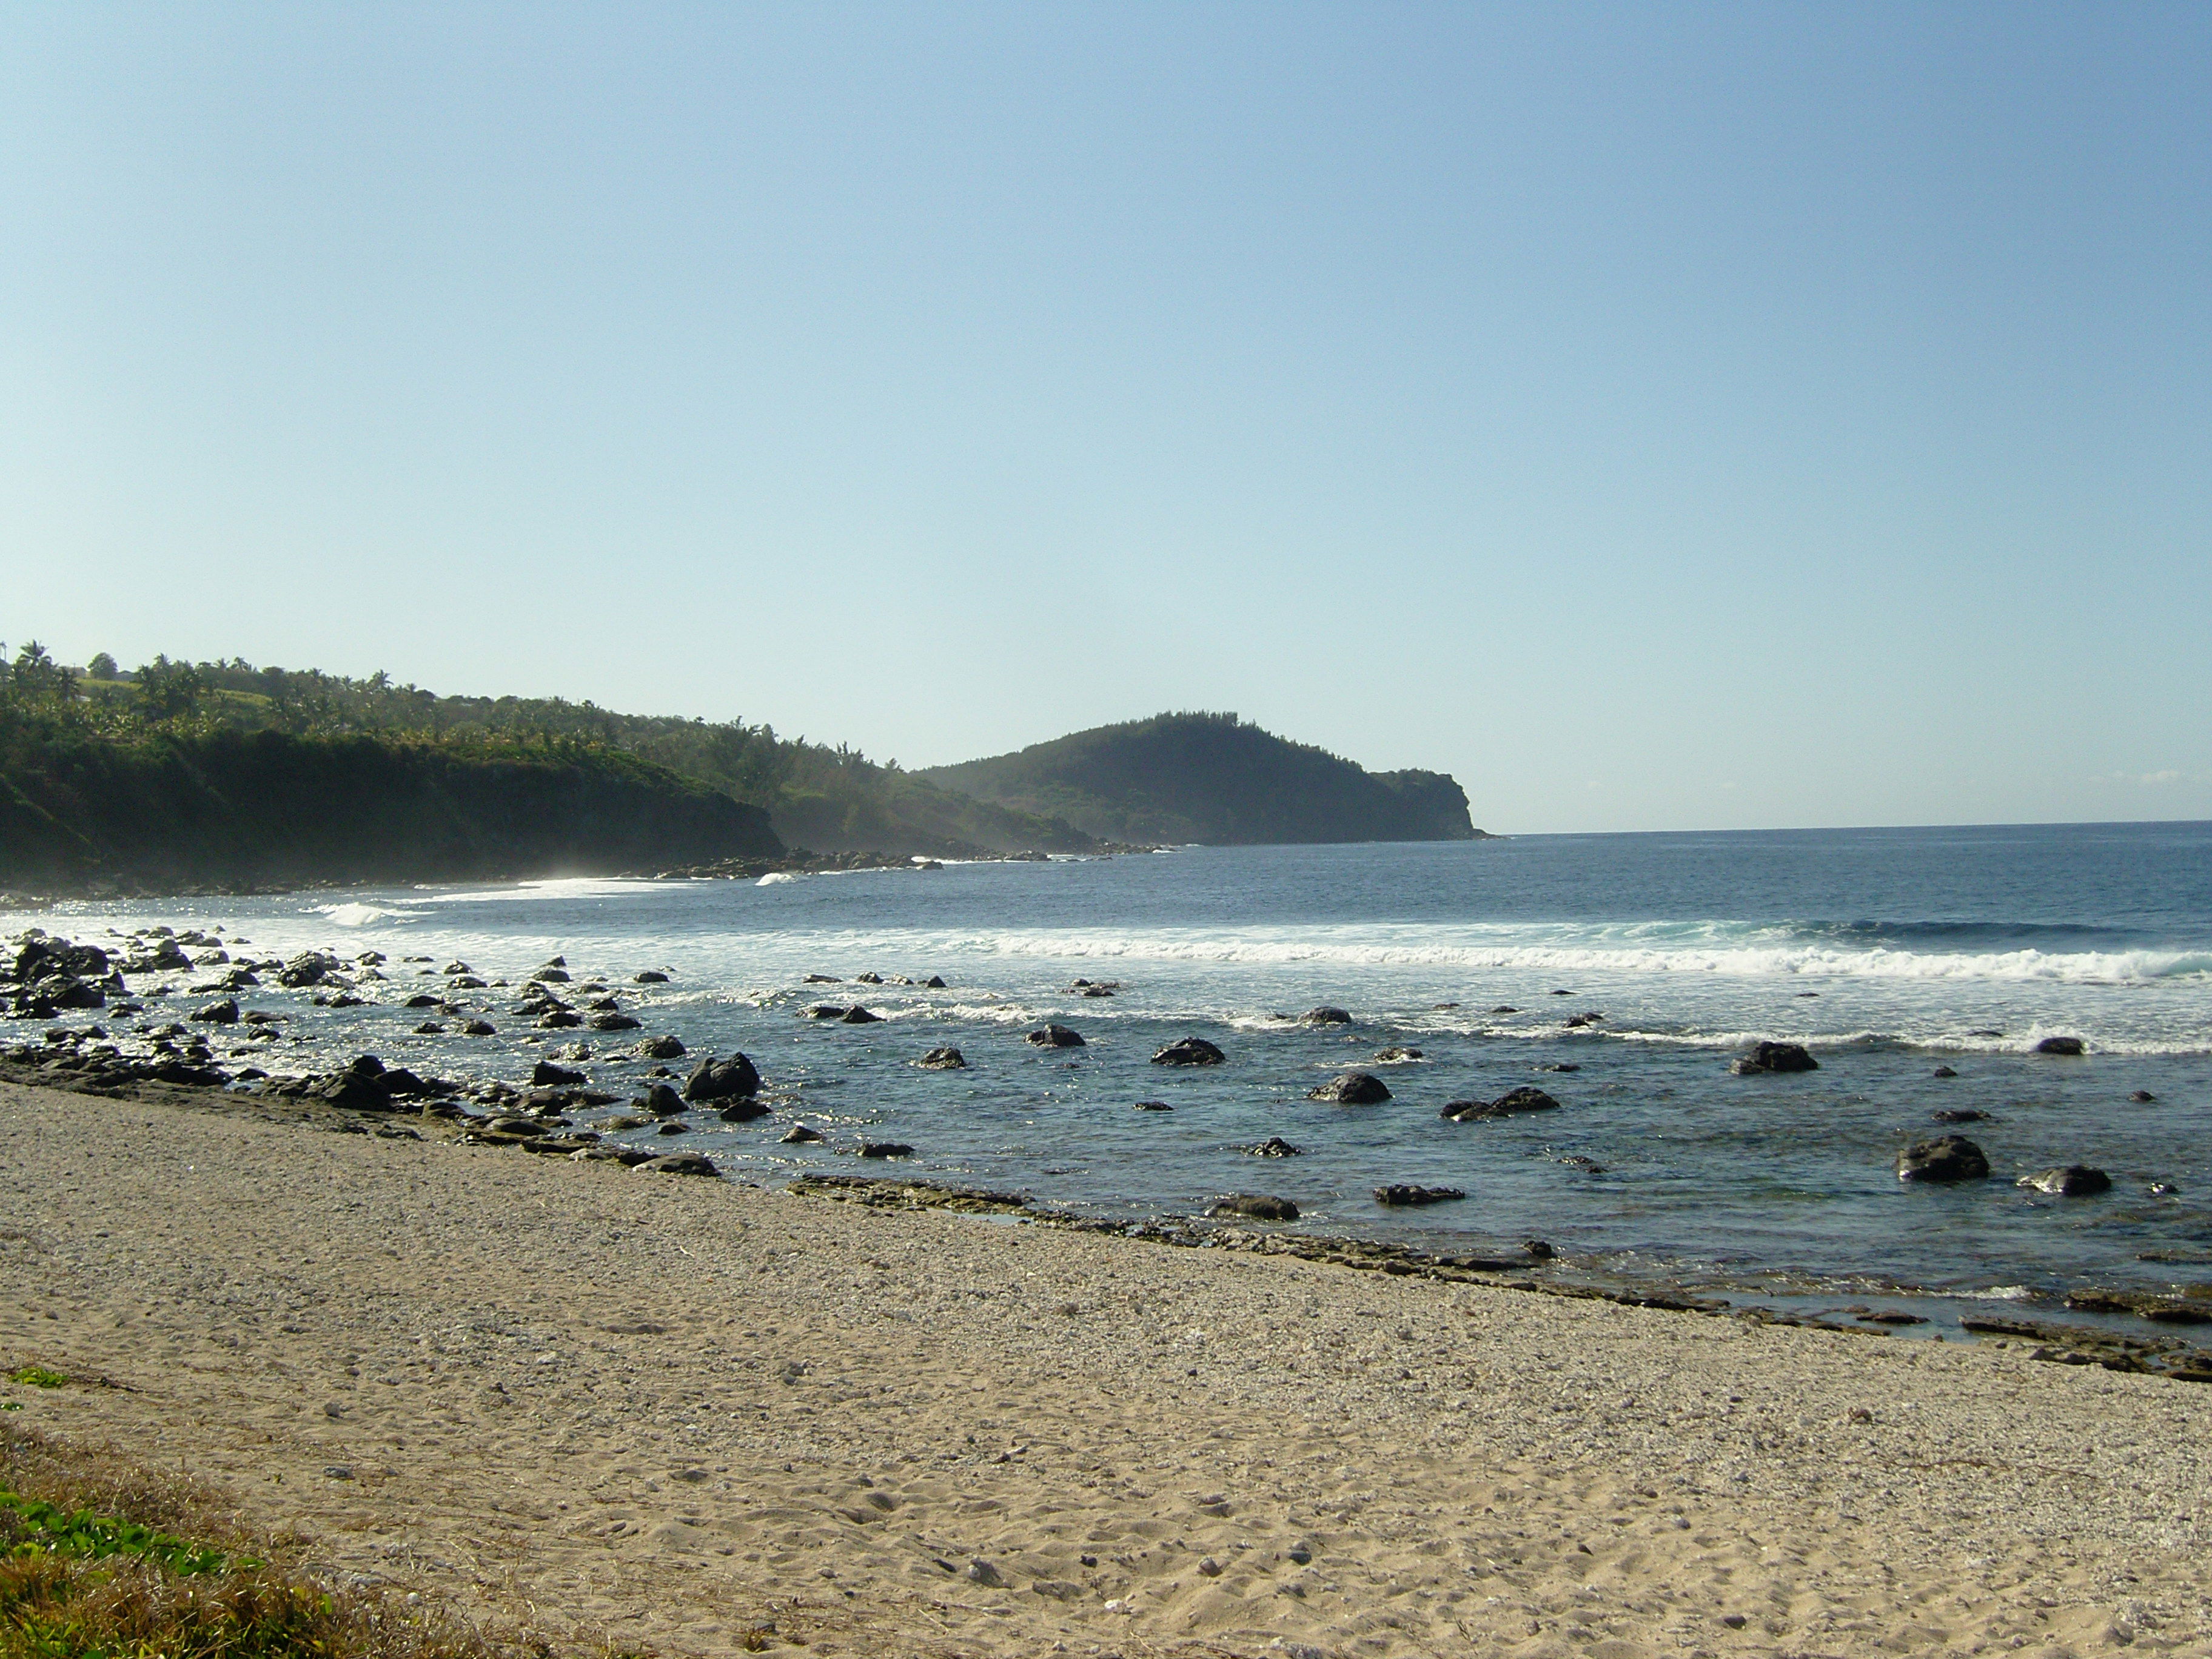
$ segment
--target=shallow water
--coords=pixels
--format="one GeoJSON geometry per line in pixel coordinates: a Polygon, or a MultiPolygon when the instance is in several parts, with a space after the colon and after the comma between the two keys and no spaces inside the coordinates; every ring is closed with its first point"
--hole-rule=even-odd
{"type": "Polygon", "coordinates": [[[767,1075],[776,1118],[648,1139],[657,1150],[697,1148],[739,1178],[866,1170],[848,1154],[860,1139],[912,1143],[911,1174],[1021,1189],[1042,1201],[1119,1215],[1188,1214],[1232,1189],[1294,1198],[1304,1230],[1487,1251],[1541,1236],[1581,1271],[1668,1278],[1722,1294],[1808,1307],[1905,1302],[1943,1320],[1978,1299],[2040,1304],[2081,1284],[2155,1289],[2212,1282],[2212,826],[2200,824],[1528,838],[1480,843],[1184,850],[1146,856],[721,883],[573,882],[95,906],[6,920],[91,939],[154,922],[230,929],[255,960],[315,946],[389,956],[374,1006],[326,1011],[270,983],[240,1001],[294,1013],[270,1071],[323,1067],[366,1048],[425,1073],[520,1080],[535,1054],[584,1036],[600,1082],[626,1088],[652,1063],[620,1058],[639,1036],[670,1030],[699,1054],[744,1048],[767,1075]],[[537,1031],[511,1015],[513,990],[474,993],[501,1036],[419,1037],[402,1002],[457,956],[485,977],[520,980],[552,954],[613,987],[646,1029],[619,1036],[537,1031]],[[1990,1114],[1962,1129],[1989,1152],[1993,1179],[1949,1189],[1899,1183],[1893,1158],[1944,1107],[1990,1114]],[[1528,1082],[1559,1097],[1560,1111],[1488,1124],[1443,1121],[1438,1107],[1528,1082]],[[1808,1042],[1821,1069],[1799,1077],[1734,1078],[1727,1060],[1759,1036],[1808,1042]],[[2062,1200],[2014,1187],[2017,1174],[2077,1161],[2110,1172],[2110,1194],[2062,1200]],[[1375,1070],[1395,1097],[1370,1108],[1315,1103],[1305,1091],[1349,1066],[1375,1070]],[[1370,1189],[1387,1182],[1461,1187],[1467,1200],[1417,1212],[1382,1210],[1370,1189]],[[1228,1063],[1200,1071],[1150,1064],[1161,1044],[1189,1034],[1218,1043],[1228,1063]],[[851,1027],[802,1018],[811,1004],[860,1000],[885,1023],[851,1027]],[[1049,1018],[1083,1032],[1085,1048],[1039,1051],[1022,1034],[1049,1018]],[[922,1072],[910,1062],[945,1042],[965,1051],[969,1071],[922,1072]],[[2037,1041],[2060,1033],[2087,1040],[2086,1059],[2035,1055],[2037,1041]],[[785,1147],[776,1139],[793,1116],[824,1131],[827,1146],[785,1147]],[[947,989],[850,983],[861,972],[946,979],[947,989]],[[1297,1159],[1253,1159],[1241,1149],[1276,1135],[1304,1149],[1297,1159]],[[1353,1012],[1352,1027],[1314,1027],[1294,1018],[1323,1002],[1353,1012]],[[1075,977],[1121,982],[1107,1000],[1073,993],[1075,977]],[[1376,1065],[1389,1045],[1419,1046],[1419,1062],[1376,1065]],[[641,968],[668,969],[668,987],[630,986],[641,968]]]}

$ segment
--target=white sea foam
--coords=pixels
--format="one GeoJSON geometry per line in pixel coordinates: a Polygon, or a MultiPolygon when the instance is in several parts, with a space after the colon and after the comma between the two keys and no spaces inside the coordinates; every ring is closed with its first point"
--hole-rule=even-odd
{"type": "Polygon", "coordinates": [[[313,913],[324,916],[335,926],[349,928],[374,926],[384,922],[422,919],[427,912],[398,908],[363,902],[349,902],[318,907],[313,913]]]}
{"type": "Polygon", "coordinates": [[[755,885],[764,887],[794,883],[801,878],[798,873],[785,872],[770,872],[760,877],[755,885]]]}
{"type": "Polygon", "coordinates": [[[2212,975],[2212,952],[2180,951],[1936,952],[1793,943],[1635,943],[1622,929],[1586,943],[1522,943],[1474,929],[1260,929],[1234,933],[1165,929],[1134,933],[1029,932],[969,937],[966,947],[1003,957],[1286,966],[1433,967],[1471,970],[1633,975],[1699,975],[1749,978],[1913,980],[2083,984],[2141,984],[2191,975],[2212,975]]]}

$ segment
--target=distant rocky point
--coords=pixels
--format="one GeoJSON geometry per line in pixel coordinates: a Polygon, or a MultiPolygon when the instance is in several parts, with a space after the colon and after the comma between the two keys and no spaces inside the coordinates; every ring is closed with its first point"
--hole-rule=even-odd
{"type": "Polygon", "coordinates": [[[1488,838],[1473,825],[1464,790],[1448,775],[1419,770],[1374,773],[1324,750],[1277,737],[1232,714],[1182,713],[1089,730],[1000,757],[921,770],[916,777],[1002,808],[1064,822],[1092,836],[1134,842],[1232,844],[1466,840],[1488,838]]]}

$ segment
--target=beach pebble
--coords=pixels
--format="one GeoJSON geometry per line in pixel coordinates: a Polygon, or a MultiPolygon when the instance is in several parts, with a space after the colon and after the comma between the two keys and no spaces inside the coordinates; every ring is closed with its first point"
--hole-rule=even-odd
{"type": "Polygon", "coordinates": [[[1006,1581],[1000,1573],[991,1563],[980,1558],[971,1559],[964,1576],[975,1583],[991,1588],[1004,1587],[1006,1581]]]}
{"type": "Polygon", "coordinates": [[[718,1169],[710,1159],[700,1154],[685,1152],[648,1158],[633,1167],[641,1173],[714,1176],[719,1174],[718,1169]]]}

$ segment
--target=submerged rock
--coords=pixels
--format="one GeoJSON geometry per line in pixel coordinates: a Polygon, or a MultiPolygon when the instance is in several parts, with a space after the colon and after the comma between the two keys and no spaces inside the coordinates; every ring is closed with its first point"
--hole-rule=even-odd
{"type": "Polygon", "coordinates": [[[1223,1063],[1225,1057],[1220,1048],[1206,1040],[1194,1036],[1182,1039],[1164,1046],[1152,1056],[1152,1064],[1183,1066],[1212,1066],[1223,1063]]]}
{"type": "Polygon", "coordinates": [[[1955,1124],[1988,1121],[1990,1115],[1984,1111],[1971,1109],[1948,1109],[1936,1110],[1931,1114],[1932,1121],[1941,1123],[1955,1124]]]}
{"type": "Polygon", "coordinates": [[[1378,1203],[1389,1207],[1420,1206],[1442,1202],[1463,1200],[1467,1195],[1462,1189],[1443,1187],[1427,1187],[1408,1184],[1393,1184],[1375,1188],[1374,1194],[1378,1203]]]}
{"type": "Polygon", "coordinates": [[[912,1146],[904,1143],[877,1142],[865,1142],[858,1148],[858,1156],[863,1158],[874,1159],[902,1158],[913,1157],[915,1150],[912,1146]]]}
{"type": "Polygon", "coordinates": [[[2056,1195],[2069,1196],[2094,1195],[2110,1190],[2112,1183],[2105,1170],[2078,1164],[2050,1169],[2019,1178],[2015,1184],[2056,1195]]]}
{"type": "Polygon", "coordinates": [[[1229,1194],[1218,1199],[1208,1207],[1207,1215],[1214,1217],[1238,1216],[1263,1220],[1290,1221],[1298,1218],[1298,1206],[1290,1200],[1273,1196],[1249,1194],[1229,1194]]]}
{"type": "Polygon", "coordinates": [[[1547,1092],[1531,1085],[1519,1085],[1491,1101],[1458,1101],[1447,1103],[1439,1115],[1454,1121],[1470,1121],[1492,1120],[1525,1114],[1559,1109],[1559,1103],[1547,1092]]]}
{"type": "Polygon", "coordinates": [[[1954,1069],[1948,1065],[1937,1065],[1930,1074],[1935,1078],[1947,1079],[1957,1078],[1958,1073],[1954,1069]]]}
{"type": "Polygon", "coordinates": [[[1169,1103],[1159,1101],[1146,1100],[1134,1103],[1133,1109],[1139,1111],[1158,1113],[1171,1113],[1174,1109],[1169,1103]]]}
{"type": "Polygon", "coordinates": [[[2035,1052],[2041,1054],[2079,1057],[2085,1054],[2084,1040],[2077,1036],[2056,1036],[2045,1038],[2037,1043],[2035,1052]]]}
{"type": "Polygon", "coordinates": [[[1729,1068],[1735,1075],[1759,1075],[1802,1073],[1819,1069],[1817,1061],[1802,1044],[1763,1041],[1756,1043],[1750,1053],[1735,1060],[1729,1068]]]}
{"type": "Polygon", "coordinates": [[[883,1017],[859,1005],[855,1005],[848,1009],[842,1018],[842,1023],[858,1024],[882,1022],[883,1017]]]}
{"type": "Polygon", "coordinates": [[[1086,1046],[1085,1039],[1075,1030],[1056,1023],[1049,1023],[1044,1026],[1027,1034],[1026,1040],[1034,1046],[1057,1048],[1086,1046]]]}
{"type": "Polygon", "coordinates": [[[849,1011],[848,1006],[842,1005],[820,1004],[811,1006],[803,1012],[805,1018],[818,1020],[842,1020],[849,1011]]]}
{"type": "Polygon", "coordinates": [[[1303,1156],[1302,1149],[1278,1137],[1272,1137],[1267,1140],[1248,1149],[1248,1156],[1277,1158],[1303,1156]]]}
{"type": "Polygon", "coordinates": [[[806,1125],[800,1123],[792,1125],[781,1138],[782,1144],[799,1144],[818,1143],[823,1140],[823,1134],[806,1125]]]}
{"type": "Polygon", "coordinates": [[[1379,1050],[1374,1057],[1376,1063],[1395,1064],[1422,1060],[1425,1057],[1424,1050],[1417,1047],[1395,1046],[1379,1050]]]}
{"type": "Polygon", "coordinates": [[[1974,1142],[1959,1135],[1945,1135],[1933,1139],[1911,1143],[1898,1156],[1897,1170],[1900,1181],[1947,1182],[1985,1178],[1990,1172],[1986,1155],[1974,1142]]]}
{"type": "Polygon", "coordinates": [[[967,1066],[963,1053],[956,1046],[941,1046],[929,1050],[915,1063],[919,1066],[927,1069],[964,1069],[967,1066]]]}
{"type": "Polygon", "coordinates": [[[1349,1024],[1354,1023],[1352,1017],[1348,1012],[1338,1007],[1325,1005],[1312,1009],[1303,1017],[1304,1023],[1314,1024],[1349,1024]]]}

